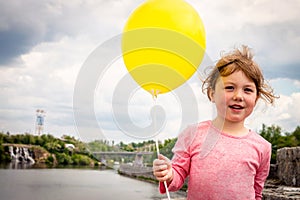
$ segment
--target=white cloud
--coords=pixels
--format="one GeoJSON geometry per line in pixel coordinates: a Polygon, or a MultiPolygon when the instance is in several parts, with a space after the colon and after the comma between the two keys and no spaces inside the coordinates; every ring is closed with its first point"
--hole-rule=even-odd
{"type": "Polygon", "coordinates": [[[42,43],[34,48],[32,51],[27,54],[22,55],[23,64],[19,67],[7,68],[0,68],[2,72],[0,76],[1,80],[1,89],[2,93],[1,102],[0,115],[6,119],[8,115],[14,117],[15,125],[11,118],[7,119],[10,123],[6,122],[5,129],[14,132],[22,132],[34,129],[35,117],[35,110],[39,108],[46,110],[47,114],[45,131],[58,133],[67,132],[74,134],[73,121],[72,101],[73,95],[73,90],[76,77],[81,65],[93,46],[87,38],[70,38],[66,37],[56,42],[48,43],[42,43]]]}
{"type": "Polygon", "coordinates": [[[255,1],[245,1],[231,0],[213,1],[206,0],[202,1],[189,1],[198,11],[204,22],[207,35],[207,52],[214,60],[218,59],[220,51],[224,50],[226,51],[232,49],[232,47],[242,44],[246,44],[253,48],[258,62],[262,67],[270,78],[281,77],[286,77],[299,78],[300,74],[296,72],[300,61],[298,55],[300,51],[299,42],[300,24],[299,20],[300,14],[298,11],[300,7],[300,1],[273,1],[269,0],[255,1]]]}
{"type": "Polygon", "coordinates": [[[290,96],[280,95],[280,98],[276,100],[274,106],[268,106],[264,103],[258,105],[252,116],[249,118],[248,123],[249,126],[254,128],[254,130],[260,130],[262,127],[262,123],[268,126],[275,125],[281,127],[285,131],[290,132],[294,131],[297,126],[299,126],[300,118],[299,112],[300,107],[298,103],[300,99],[300,92],[294,93],[290,96]]]}

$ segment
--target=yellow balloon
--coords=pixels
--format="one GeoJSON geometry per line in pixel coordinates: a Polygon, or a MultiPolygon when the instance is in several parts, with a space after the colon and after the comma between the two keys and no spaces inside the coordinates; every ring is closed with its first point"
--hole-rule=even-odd
{"type": "Polygon", "coordinates": [[[122,51],[124,63],[127,69],[135,81],[144,89],[154,95],[165,93],[175,89],[189,79],[195,72],[199,66],[203,58],[205,51],[205,33],[204,26],[200,17],[193,7],[183,0],[147,0],[135,10],[130,16],[124,28],[122,36],[122,51]]]}

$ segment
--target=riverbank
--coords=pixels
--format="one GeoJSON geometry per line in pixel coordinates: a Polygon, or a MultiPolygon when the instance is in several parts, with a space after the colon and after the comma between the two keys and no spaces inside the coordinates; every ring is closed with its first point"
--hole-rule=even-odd
{"type": "MultiPolygon", "coordinates": [[[[152,171],[152,167],[147,167],[135,166],[127,164],[121,164],[118,170],[118,172],[120,175],[128,177],[142,181],[148,182],[154,184],[157,188],[157,192],[159,191],[158,188],[158,182],[154,176],[152,171]]],[[[180,190],[176,192],[172,192],[173,197],[174,196],[173,200],[185,200],[187,195],[186,194],[187,185],[185,183],[185,186],[180,190]]],[[[161,200],[167,200],[167,198],[165,198],[161,200]]]]}
{"type": "MultiPolygon", "coordinates": [[[[300,188],[296,187],[284,186],[279,180],[275,179],[268,179],[265,184],[265,185],[263,193],[263,200],[300,200],[300,188]]],[[[158,182],[155,178],[152,172],[152,168],[150,167],[141,167],[122,164],[117,172],[121,175],[153,183],[157,184],[158,182]]],[[[181,192],[186,193],[187,189],[187,183],[186,183],[181,190],[181,192]]]]}

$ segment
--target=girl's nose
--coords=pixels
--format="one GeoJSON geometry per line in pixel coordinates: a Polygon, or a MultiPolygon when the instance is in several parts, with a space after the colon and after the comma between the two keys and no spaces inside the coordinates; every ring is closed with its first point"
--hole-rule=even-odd
{"type": "Polygon", "coordinates": [[[233,99],[233,100],[238,101],[243,101],[243,97],[242,92],[237,90],[234,94],[233,99]]]}

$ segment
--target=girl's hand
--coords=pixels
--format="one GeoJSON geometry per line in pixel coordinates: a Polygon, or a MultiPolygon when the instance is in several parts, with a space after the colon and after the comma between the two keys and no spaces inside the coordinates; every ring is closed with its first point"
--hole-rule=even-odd
{"type": "Polygon", "coordinates": [[[173,177],[172,163],[171,162],[168,158],[160,154],[158,155],[158,159],[155,159],[153,162],[153,173],[157,180],[161,182],[167,181],[165,182],[169,183],[172,181],[173,177]]]}

